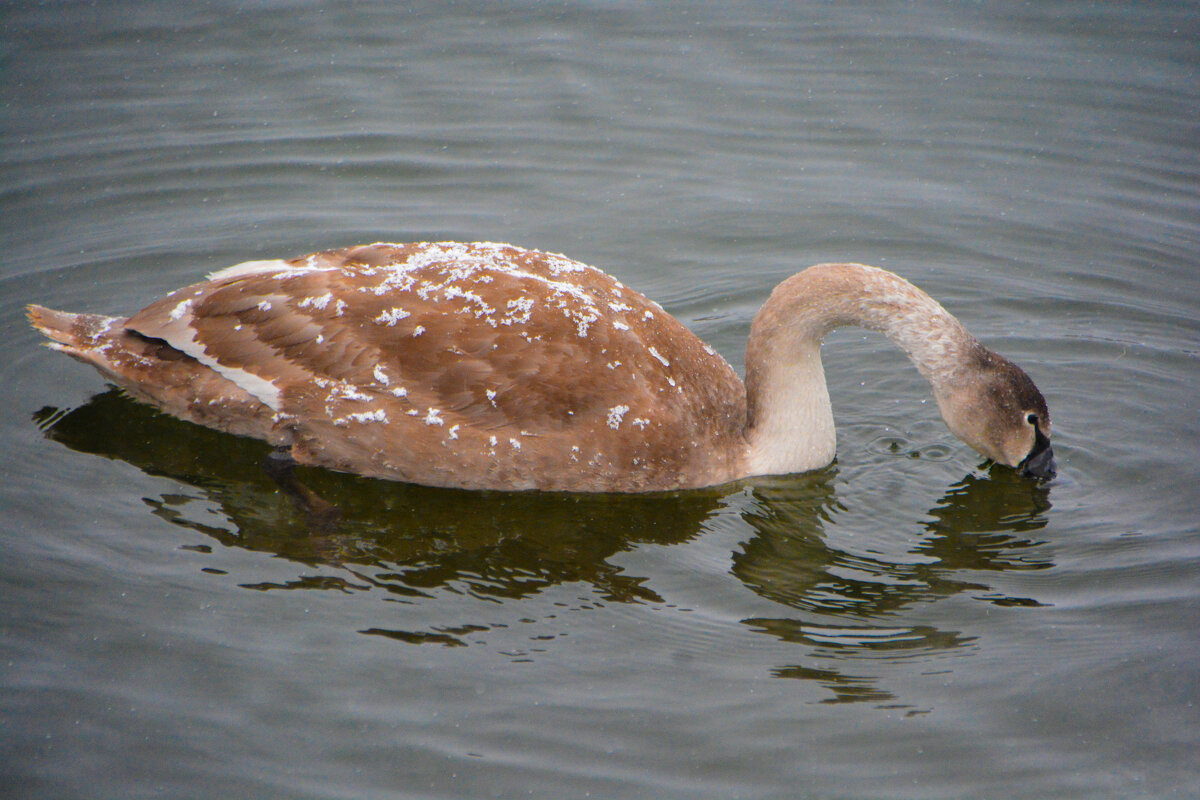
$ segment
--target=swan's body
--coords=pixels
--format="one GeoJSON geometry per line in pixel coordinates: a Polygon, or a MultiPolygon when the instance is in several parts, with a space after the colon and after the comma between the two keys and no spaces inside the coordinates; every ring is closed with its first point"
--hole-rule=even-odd
{"type": "Polygon", "coordinates": [[[950,429],[986,456],[1040,475],[1053,474],[1048,415],[1042,395],[1019,368],[984,348],[936,301],[892,273],[859,265],[819,265],[791,277],[775,290],[751,326],[744,386],[727,362],[656,304],[602,272],[559,256],[502,245],[441,243],[405,245],[378,244],[321,253],[288,261],[250,262],[213,274],[208,281],[179,290],[128,318],[62,313],[31,305],[30,318],[62,351],[94,366],[134,396],[180,418],[283,446],[299,462],[407,482],[468,488],[646,492],[712,485],[752,475],[799,472],[827,466],[836,453],[833,419],[819,353],[822,336],[839,325],[856,324],[882,331],[908,353],[930,383],[950,429]]]}

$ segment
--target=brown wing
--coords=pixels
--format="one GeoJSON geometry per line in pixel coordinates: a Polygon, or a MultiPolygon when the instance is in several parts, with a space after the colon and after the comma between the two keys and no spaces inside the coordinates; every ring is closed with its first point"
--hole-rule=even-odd
{"type": "Polygon", "coordinates": [[[600,271],[554,255],[489,244],[379,245],[318,254],[286,262],[262,262],[217,273],[210,282],[182,289],[131,317],[127,326],[148,337],[162,339],[214,369],[273,408],[292,432],[297,458],[338,468],[425,483],[462,486],[637,489],[709,483],[723,447],[731,450],[745,420],[742,385],[727,364],[660,307],[600,271]]]}

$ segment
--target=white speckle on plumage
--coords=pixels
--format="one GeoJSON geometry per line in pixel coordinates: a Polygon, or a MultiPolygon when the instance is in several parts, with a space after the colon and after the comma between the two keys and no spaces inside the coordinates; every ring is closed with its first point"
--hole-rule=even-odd
{"type": "Polygon", "coordinates": [[[507,306],[508,310],[505,315],[500,321],[503,325],[526,324],[530,322],[532,314],[532,308],[535,302],[532,297],[524,296],[507,302],[507,306]]]}
{"type": "Polygon", "coordinates": [[[419,325],[414,328],[412,333],[412,337],[418,337],[422,335],[426,330],[424,326],[419,325]]]}
{"type": "Polygon", "coordinates": [[[607,416],[607,426],[615,430],[619,428],[624,415],[631,409],[626,405],[617,405],[610,409],[607,416]]]}
{"type": "Polygon", "coordinates": [[[656,348],[650,346],[649,351],[650,355],[652,356],[665,366],[670,367],[670,361],[664,357],[658,352],[656,348]]]}
{"type": "Polygon", "coordinates": [[[577,327],[577,335],[581,338],[586,338],[591,324],[599,320],[599,314],[594,311],[590,310],[585,312],[577,312],[570,315],[577,327]]]}
{"type": "Polygon", "coordinates": [[[390,380],[380,365],[376,365],[373,370],[373,376],[378,383],[384,386],[388,386],[390,384],[390,380]]]}
{"type": "Polygon", "coordinates": [[[270,311],[272,308],[272,303],[268,300],[263,300],[257,304],[257,308],[262,311],[270,311]]]}
{"type": "Polygon", "coordinates": [[[455,424],[448,429],[448,438],[452,440],[458,439],[458,432],[460,428],[460,424],[455,424]]]}
{"type": "Polygon", "coordinates": [[[509,442],[513,450],[520,451],[522,446],[520,441],[514,438],[509,438],[509,442]]]}
{"type": "Polygon", "coordinates": [[[620,320],[614,320],[612,324],[614,329],[626,331],[631,329],[629,326],[620,320]]]}
{"type": "Polygon", "coordinates": [[[440,410],[432,407],[430,407],[423,421],[428,425],[444,425],[444,420],[439,414],[440,410]]]}
{"type": "Polygon", "coordinates": [[[358,390],[357,386],[348,383],[342,382],[333,388],[329,395],[329,400],[342,399],[346,399],[358,401],[369,401],[373,399],[370,395],[358,390]]]}
{"type": "Polygon", "coordinates": [[[172,321],[177,321],[183,318],[189,311],[193,302],[192,297],[176,305],[174,309],[170,312],[169,317],[172,321]]]}
{"type": "Polygon", "coordinates": [[[399,398],[403,398],[407,396],[407,389],[404,387],[397,387],[390,390],[391,394],[399,398]]]}
{"type": "Polygon", "coordinates": [[[380,313],[373,321],[382,325],[393,326],[401,320],[411,316],[411,313],[402,308],[396,307],[397,308],[388,309],[380,313]]]}
{"type": "Polygon", "coordinates": [[[333,300],[333,294],[328,292],[323,295],[305,298],[298,303],[299,308],[314,308],[318,310],[323,310],[333,300]]]}
{"type": "Polygon", "coordinates": [[[462,299],[475,306],[473,310],[468,307],[464,307],[463,312],[473,313],[476,318],[482,319],[494,328],[497,324],[492,316],[496,310],[491,306],[476,292],[465,290],[449,284],[444,291],[444,298],[449,299],[462,299]]]}
{"type": "Polygon", "coordinates": [[[388,420],[387,414],[383,409],[366,412],[359,412],[348,414],[346,418],[352,421],[362,423],[374,422],[387,424],[388,420]]]}

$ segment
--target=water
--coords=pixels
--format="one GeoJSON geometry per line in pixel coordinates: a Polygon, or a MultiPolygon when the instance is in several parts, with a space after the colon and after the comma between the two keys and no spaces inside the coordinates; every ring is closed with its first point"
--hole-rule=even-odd
{"type": "Polygon", "coordinates": [[[567,3],[351,5],[253,4],[12,4],[3,8],[0,321],[7,346],[0,368],[0,793],[16,797],[914,797],[1189,797],[1200,783],[1198,473],[1200,360],[1199,11],[1182,4],[813,4],[567,3]],[[854,259],[897,270],[933,293],[987,342],[1028,369],[1051,402],[1061,477],[1045,488],[987,468],[942,427],[919,375],[878,336],[843,330],[825,348],[839,431],[838,464],[823,472],[676,495],[631,498],[485,494],[423,489],[307,470],[304,479],[345,511],[339,526],[313,526],[260,471],[263,447],[165,419],[106,390],[96,374],[41,347],[21,315],[27,301],[73,310],[130,311],[216,267],[362,242],[445,238],[498,240],[563,252],[608,270],[661,302],[738,366],[751,315],[777,281],[810,262],[854,259]]]}

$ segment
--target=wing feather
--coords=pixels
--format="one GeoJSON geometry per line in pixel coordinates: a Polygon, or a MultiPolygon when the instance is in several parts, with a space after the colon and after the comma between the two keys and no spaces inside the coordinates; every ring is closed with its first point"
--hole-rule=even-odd
{"type": "Polygon", "coordinates": [[[443,482],[463,485],[462,470],[485,473],[473,479],[478,486],[514,481],[511,473],[551,471],[591,453],[593,471],[632,470],[646,477],[648,453],[659,454],[659,469],[685,472],[698,443],[739,431],[745,415],[744,390],[728,365],[660,307],[604,273],[561,257],[498,245],[379,245],[316,254],[286,262],[260,262],[215,273],[213,280],[181,289],[129,318],[128,327],[145,336],[160,339],[217,370],[271,406],[295,428],[299,449],[316,461],[338,466],[369,460],[378,474],[438,483],[421,474],[422,462],[445,461],[448,446],[460,476],[443,482]],[[523,437],[539,437],[537,459],[522,447],[523,437]]]}

